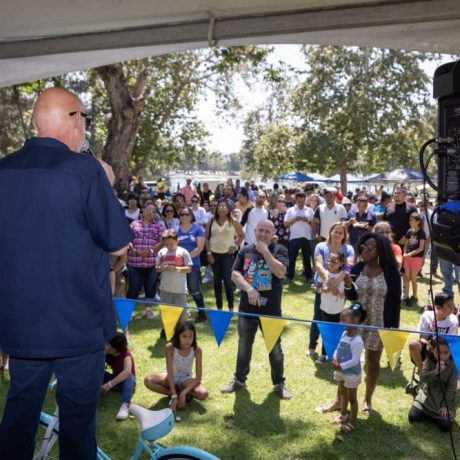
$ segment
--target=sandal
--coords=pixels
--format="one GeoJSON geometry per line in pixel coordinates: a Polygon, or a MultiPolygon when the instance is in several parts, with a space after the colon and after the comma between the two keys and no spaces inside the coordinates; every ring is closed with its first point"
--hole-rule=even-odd
{"type": "Polygon", "coordinates": [[[355,425],[350,422],[349,422],[342,424],[340,428],[340,431],[344,433],[348,433],[352,431],[356,428],[355,425]]]}
{"type": "Polygon", "coordinates": [[[324,406],[317,406],[315,409],[316,412],[321,413],[328,413],[338,411],[341,409],[340,403],[341,402],[335,401],[334,402],[328,405],[324,406]]]}
{"type": "Polygon", "coordinates": [[[348,415],[337,415],[331,422],[332,424],[341,425],[346,424],[349,420],[349,419],[348,415]]]}

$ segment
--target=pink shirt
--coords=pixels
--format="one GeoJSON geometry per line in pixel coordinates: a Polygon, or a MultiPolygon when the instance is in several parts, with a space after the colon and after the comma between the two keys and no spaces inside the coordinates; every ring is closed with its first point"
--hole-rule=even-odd
{"type": "Polygon", "coordinates": [[[163,222],[154,222],[150,224],[145,224],[142,219],[131,222],[131,228],[134,234],[133,245],[135,251],[151,251],[148,257],[141,257],[131,250],[128,251],[128,264],[137,268],[147,268],[155,266],[157,253],[154,249],[155,245],[162,240],[162,235],[165,229],[163,222]]]}
{"type": "Polygon", "coordinates": [[[184,196],[187,204],[190,204],[193,197],[194,196],[196,195],[196,190],[194,186],[186,184],[180,191],[184,196]]]}

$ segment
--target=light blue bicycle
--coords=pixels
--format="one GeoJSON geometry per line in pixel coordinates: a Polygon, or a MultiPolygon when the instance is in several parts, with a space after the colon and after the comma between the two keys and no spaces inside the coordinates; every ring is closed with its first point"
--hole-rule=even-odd
{"type": "MultiPolygon", "coordinates": [[[[144,452],[149,460],[219,460],[217,457],[203,450],[188,446],[175,446],[168,448],[159,445],[156,441],[165,436],[172,430],[174,423],[174,412],[169,408],[156,411],[149,410],[137,405],[133,404],[130,407],[130,412],[137,420],[141,427],[141,433],[137,441],[136,448],[131,460],[139,460],[144,452]]],[[[49,454],[59,438],[59,427],[58,410],[52,415],[42,412],[39,423],[46,429],[43,441],[36,454],[33,460],[50,460],[54,458],[49,454]]],[[[99,448],[97,449],[97,460],[110,460],[112,459],[99,448]]]]}

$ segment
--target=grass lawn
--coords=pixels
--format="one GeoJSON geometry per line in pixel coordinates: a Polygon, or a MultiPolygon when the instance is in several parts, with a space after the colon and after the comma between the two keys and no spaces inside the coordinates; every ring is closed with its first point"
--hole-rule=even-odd
{"type": "MultiPolygon", "coordinates": [[[[237,344],[236,319],[235,317],[222,344],[218,349],[209,324],[197,324],[198,341],[204,352],[204,384],[210,391],[210,398],[202,403],[194,401],[178,414],[182,419],[163,441],[165,445],[187,444],[206,449],[225,460],[378,458],[441,459],[453,458],[448,434],[440,433],[432,424],[408,425],[407,416],[413,398],[405,393],[405,385],[410,381],[412,369],[407,350],[403,353],[401,369],[391,373],[383,353],[381,378],[374,397],[374,414],[367,419],[359,415],[357,430],[344,436],[342,441],[336,439],[337,427],[330,424],[331,414],[319,415],[313,408],[334,398],[336,389],[329,364],[318,366],[306,357],[309,331],[309,325],[290,321],[282,334],[282,344],[285,356],[286,385],[293,394],[293,400],[281,402],[272,390],[267,352],[260,332],[256,338],[247,389],[228,395],[221,395],[220,387],[231,379],[235,366],[237,344]]],[[[165,368],[164,341],[159,339],[160,322],[158,312],[153,320],[143,319],[143,309],[139,305],[130,326],[130,338],[137,369],[138,383],[133,402],[148,408],[157,409],[167,407],[168,399],[152,393],[143,387],[143,376],[159,372],[165,368]]],[[[110,394],[101,398],[98,415],[98,443],[115,460],[130,459],[138,434],[138,427],[136,421],[115,422],[115,415],[119,406],[119,394],[110,394]]],[[[311,319],[313,311],[313,292],[297,281],[286,288],[283,295],[283,315],[311,319]]],[[[417,328],[419,316],[419,308],[402,308],[401,327],[417,328]]],[[[213,307],[212,284],[206,284],[205,289],[207,307],[213,307]]],[[[0,409],[4,405],[8,380],[0,384],[0,409]]],[[[426,296],[427,279],[420,280],[420,298],[424,301],[426,296]]],[[[460,452],[460,428],[454,425],[454,442],[460,452]]],[[[51,395],[46,404],[47,411],[53,410],[54,403],[51,395]]],[[[363,383],[358,390],[360,406],[364,392],[363,383]]],[[[437,279],[435,293],[442,288],[437,279]]]]}

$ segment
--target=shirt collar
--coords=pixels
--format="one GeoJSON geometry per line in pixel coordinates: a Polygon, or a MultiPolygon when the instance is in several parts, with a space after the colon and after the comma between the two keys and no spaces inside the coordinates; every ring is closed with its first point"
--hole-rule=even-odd
{"type": "Polygon", "coordinates": [[[34,146],[43,147],[53,147],[64,148],[70,151],[70,150],[67,145],[56,139],[47,137],[33,137],[27,140],[26,139],[25,146],[28,147],[34,146]]]}

